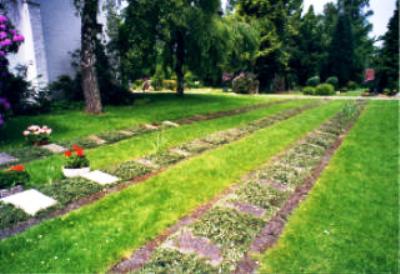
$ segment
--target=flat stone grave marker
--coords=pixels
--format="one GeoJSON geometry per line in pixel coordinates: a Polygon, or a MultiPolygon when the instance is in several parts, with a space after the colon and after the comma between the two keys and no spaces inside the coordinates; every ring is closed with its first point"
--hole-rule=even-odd
{"type": "Polygon", "coordinates": [[[96,170],[82,175],[81,177],[97,183],[101,185],[106,185],[115,183],[119,181],[120,179],[116,177],[98,170],[96,170]]]}
{"type": "Polygon", "coordinates": [[[180,125],[176,123],[169,121],[164,121],[161,123],[165,126],[170,127],[179,127],[180,125]]]}
{"type": "Polygon", "coordinates": [[[121,130],[118,132],[126,136],[132,136],[133,134],[133,132],[126,130],[121,130]]]}
{"type": "Polygon", "coordinates": [[[157,126],[150,124],[145,124],[144,127],[149,130],[158,130],[159,128],[157,126]]]}
{"type": "Polygon", "coordinates": [[[68,150],[64,147],[56,144],[47,144],[49,145],[44,145],[40,147],[44,149],[45,149],[53,153],[62,153],[68,150]]]}
{"type": "Polygon", "coordinates": [[[6,153],[0,153],[0,166],[3,165],[13,163],[18,161],[18,159],[6,153]]]}
{"type": "Polygon", "coordinates": [[[159,168],[159,166],[158,165],[154,163],[150,160],[144,158],[140,158],[140,159],[135,160],[135,162],[144,166],[155,169],[159,168]]]}
{"type": "Polygon", "coordinates": [[[88,137],[88,139],[94,142],[98,145],[101,145],[106,143],[106,141],[95,135],[92,135],[88,137]]]}
{"type": "Polygon", "coordinates": [[[49,197],[34,189],[29,189],[31,190],[24,191],[7,197],[0,200],[6,203],[14,205],[16,207],[21,209],[31,216],[33,216],[40,211],[48,208],[55,205],[57,201],[50,197],[49,197]]]}
{"type": "Polygon", "coordinates": [[[173,148],[175,149],[171,149],[170,152],[179,155],[186,157],[192,156],[191,155],[191,153],[185,150],[177,148],[173,148]]]}

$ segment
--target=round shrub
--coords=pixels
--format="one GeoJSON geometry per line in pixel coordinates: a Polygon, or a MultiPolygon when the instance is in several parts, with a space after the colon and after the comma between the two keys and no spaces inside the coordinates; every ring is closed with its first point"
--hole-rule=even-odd
{"type": "Polygon", "coordinates": [[[358,88],[358,84],[357,83],[353,81],[349,81],[347,85],[347,89],[351,91],[352,90],[356,90],[358,88]]]}
{"type": "Polygon", "coordinates": [[[242,73],[233,79],[232,84],[232,88],[233,92],[241,94],[254,94],[258,93],[259,89],[259,82],[256,78],[256,75],[255,75],[251,73],[242,73]]]}
{"type": "Polygon", "coordinates": [[[308,85],[306,86],[310,86],[315,87],[319,85],[321,81],[320,82],[320,78],[319,76],[315,76],[313,77],[312,77],[308,79],[306,84],[308,85]]]}
{"type": "Polygon", "coordinates": [[[177,81],[175,80],[163,80],[163,85],[164,89],[174,91],[177,89],[177,81]]]}
{"type": "Polygon", "coordinates": [[[303,89],[303,94],[306,95],[315,95],[316,91],[315,87],[308,86],[303,89]]]}
{"type": "Polygon", "coordinates": [[[339,82],[338,78],[336,76],[333,76],[329,77],[326,81],[327,84],[331,84],[336,89],[338,88],[339,82]]]}
{"type": "Polygon", "coordinates": [[[334,95],[335,93],[335,91],[334,86],[333,86],[330,84],[321,84],[317,86],[315,91],[315,95],[325,96],[330,95],[334,95]]]}

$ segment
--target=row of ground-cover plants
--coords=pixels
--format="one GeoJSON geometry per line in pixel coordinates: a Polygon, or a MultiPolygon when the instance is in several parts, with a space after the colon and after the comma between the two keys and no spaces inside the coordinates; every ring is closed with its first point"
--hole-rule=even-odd
{"type": "MultiPolygon", "coordinates": [[[[269,115],[245,125],[227,130],[204,136],[191,142],[182,144],[181,148],[177,147],[173,150],[160,150],[145,157],[143,159],[131,160],[118,165],[108,163],[107,168],[107,172],[117,176],[120,182],[136,179],[141,176],[159,171],[188,157],[194,156],[206,150],[214,149],[218,146],[233,142],[262,128],[264,128],[294,116],[308,109],[316,107],[322,103],[318,102],[314,102],[309,104],[280,112],[274,115],[269,115]]],[[[108,189],[82,179],[67,179],[50,184],[38,186],[37,189],[58,201],[57,205],[39,214],[40,219],[30,219],[36,222],[29,221],[29,224],[34,224],[38,222],[50,213],[59,208],[63,208],[73,201],[97,192],[108,189]]],[[[20,210],[7,205],[2,205],[0,212],[0,228],[5,228],[23,220],[28,219],[28,215],[23,215],[20,210]]],[[[114,190],[119,191],[120,187],[114,190]]],[[[0,236],[3,237],[2,233],[0,231],[0,236]]],[[[15,230],[19,232],[20,228],[15,230]]],[[[73,207],[80,206],[80,204],[73,207]]]]}
{"type": "Polygon", "coordinates": [[[261,96],[252,97],[240,96],[218,95],[193,95],[189,94],[183,98],[179,98],[172,94],[151,94],[145,95],[134,104],[130,106],[107,107],[104,114],[97,116],[86,115],[81,109],[60,111],[42,115],[34,116],[24,116],[11,118],[0,131],[0,150],[10,149],[23,146],[24,140],[22,133],[28,126],[33,124],[50,126],[53,130],[52,136],[52,140],[56,142],[61,142],[96,134],[147,123],[159,122],[166,120],[177,119],[192,115],[231,109],[263,102],[271,100],[261,96]]]}
{"type": "MultiPolygon", "coordinates": [[[[288,100],[276,100],[267,102],[243,106],[238,108],[208,113],[201,115],[189,116],[177,120],[169,121],[165,121],[162,123],[157,123],[137,125],[106,132],[98,134],[74,139],[75,140],[64,141],[56,145],[63,145],[59,148],[71,147],[73,145],[78,145],[84,148],[93,148],[114,143],[136,136],[147,134],[150,132],[164,129],[172,126],[178,126],[184,124],[188,124],[204,120],[210,120],[220,118],[226,116],[232,116],[262,108],[265,108],[272,105],[286,102],[288,100]]],[[[40,146],[35,146],[29,145],[27,146],[8,149],[3,151],[19,160],[16,162],[12,162],[12,164],[22,163],[52,155],[53,153],[46,149],[40,146]]]]}
{"type": "Polygon", "coordinates": [[[295,212],[289,220],[288,224],[281,238],[273,249],[269,250],[262,259],[261,273],[398,273],[399,269],[398,253],[399,233],[399,194],[398,190],[399,162],[399,102],[371,102],[369,106],[334,157],[307,200],[295,212]]]}
{"type": "Polygon", "coordinates": [[[332,116],[342,107],[343,102],[332,102],[255,133],[241,140],[185,161],[139,185],[132,186],[120,192],[111,195],[91,205],[86,206],[63,217],[47,221],[19,235],[0,242],[0,263],[3,272],[97,272],[105,271],[133,249],[137,248],[201,204],[207,201],[234,183],[245,174],[259,166],[332,116]]]}
{"type": "MultiPolygon", "coordinates": [[[[159,132],[155,132],[142,136],[133,137],[111,145],[91,149],[86,151],[89,160],[93,169],[97,169],[120,163],[138,157],[171,147],[214,132],[238,126],[277,112],[310,103],[310,101],[302,101],[300,102],[290,102],[283,104],[275,105],[265,109],[261,109],[238,116],[228,117],[181,126],[177,128],[170,128],[159,132]]],[[[54,155],[50,157],[30,162],[26,164],[26,168],[31,176],[30,186],[50,183],[60,180],[62,176],[61,168],[64,164],[65,160],[63,155],[54,155]]]]}
{"type": "MultiPolygon", "coordinates": [[[[230,273],[234,271],[238,262],[249,248],[252,241],[270,219],[285,203],[293,193],[296,188],[300,188],[313,171],[320,163],[329,149],[333,146],[340,136],[359,115],[362,107],[350,102],[338,114],[284,153],[270,165],[263,166],[243,180],[239,189],[222,198],[218,203],[203,216],[192,224],[182,227],[165,241],[156,251],[151,259],[139,273],[230,273]]],[[[122,271],[131,271],[134,269],[122,269],[122,271]]],[[[119,271],[118,266],[114,270],[119,271]]]]}

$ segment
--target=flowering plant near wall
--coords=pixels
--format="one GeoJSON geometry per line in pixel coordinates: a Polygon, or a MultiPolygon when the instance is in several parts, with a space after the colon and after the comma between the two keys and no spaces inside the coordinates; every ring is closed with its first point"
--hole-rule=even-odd
{"type": "Polygon", "coordinates": [[[64,154],[67,159],[66,163],[64,167],[64,168],[71,169],[76,169],[85,168],[90,166],[90,162],[89,161],[86,157],[84,151],[84,149],[77,145],[73,145],[71,150],[66,151],[64,154]]]}
{"type": "Polygon", "coordinates": [[[36,125],[33,125],[28,127],[24,132],[23,130],[23,135],[24,135],[28,144],[33,145],[45,145],[49,143],[51,134],[52,133],[52,129],[46,126],[41,127],[36,125]]]}
{"type": "MultiPolygon", "coordinates": [[[[7,16],[0,14],[0,79],[5,79],[10,76],[10,72],[8,70],[8,64],[7,55],[10,53],[16,53],[20,45],[24,42],[25,38],[14,28],[7,16]]],[[[3,97],[4,93],[2,83],[0,80],[0,127],[4,126],[6,116],[11,109],[11,106],[7,98],[3,97]]]]}

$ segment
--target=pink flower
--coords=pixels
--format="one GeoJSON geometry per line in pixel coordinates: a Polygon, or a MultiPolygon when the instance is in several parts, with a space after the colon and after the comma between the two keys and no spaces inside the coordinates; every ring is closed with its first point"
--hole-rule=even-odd
{"type": "Polygon", "coordinates": [[[23,136],[27,136],[30,135],[30,131],[24,131],[23,134],[23,136]]]}
{"type": "Polygon", "coordinates": [[[0,15],[0,23],[4,23],[8,21],[8,18],[6,16],[2,15],[0,15]]]}
{"type": "Polygon", "coordinates": [[[5,39],[7,37],[7,33],[3,31],[1,31],[0,34],[0,39],[5,39]]]}
{"type": "Polygon", "coordinates": [[[23,42],[25,38],[21,35],[18,35],[18,34],[14,36],[13,39],[14,42],[23,42]]]}
{"type": "Polygon", "coordinates": [[[12,45],[12,41],[10,39],[6,39],[0,42],[0,46],[5,47],[12,45]]]}
{"type": "Polygon", "coordinates": [[[4,57],[6,54],[4,51],[0,51],[0,57],[4,57]]]}

